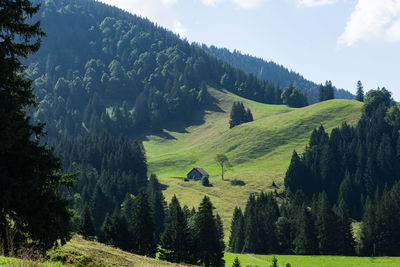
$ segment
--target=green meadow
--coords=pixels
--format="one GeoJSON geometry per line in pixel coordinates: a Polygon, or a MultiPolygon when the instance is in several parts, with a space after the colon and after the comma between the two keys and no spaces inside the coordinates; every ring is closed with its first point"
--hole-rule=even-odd
{"type": "MultiPolygon", "coordinates": [[[[395,267],[400,266],[400,258],[396,257],[357,257],[335,256],[310,256],[288,255],[275,255],[278,261],[278,266],[285,267],[288,262],[291,267],[371,267],[395,267]]],[[[273,255],[264,255],[242,254],[225,253],[225,257],[224,258],[226,262],[225,266],[231,266],[236,256],[238,257],[242,267],[271,266],[273,255]]]]}
{"type": "Polygon", "coordinates": [[[302,152],[313,129],[322,125],[329,131],[345,122],[353,125],[358,121],[361,115],[361,103],[356,101],[336,99],[297,109],[281,105],[269,105],[259,103],[239,97],[226,91],[209,88],[209,92],[216,100],[214,104],[206,107],[206,113],[194,126],[186,127],[173,127],[158,135],[147,136],[144,141],[149,167],[149,173],[156,173],[161,183],[167,185],[164,194],[168,202],[175,193],[182,204],[197,207],[204,195],[208,195],[222,218],[224,224],[225,232],[229,229],[232,213],[235,206],[244,207],[249,193],[272,190],[271,184],[274,181],[278,187],[278,191],[283,189],[283,178],[290,161],[293,150],[302,152]],[[246,107],[250,107],[255,120],[229,129],[229,116],[233,101],[242,101],[246,107]],[[210,181],[213,187],[203,187],[200,182],[186,182],[182,179],[194,167],[204,168],[210,175],[210,181]],[[214,158],[217,153],[225,153],[230,160],[232,166],[226,170],[225,181],[221,181],[220,168],[215,162],[214,158]],[[245,186],[234,186],[229,182],[236,179],[246,182],[245,186]]]}

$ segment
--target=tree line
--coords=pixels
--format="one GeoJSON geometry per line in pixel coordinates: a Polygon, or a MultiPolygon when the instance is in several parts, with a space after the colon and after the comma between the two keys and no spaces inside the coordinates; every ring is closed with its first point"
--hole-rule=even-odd
{"type": "Polygon", "coordinates": [[[248,199],[244,213],[237,206],[234,211],[231,226],[231,235],[229,241],[229,250],[236,253],[279,254],[320,255],[354,255],[355,250],[350,221],[347,212],[345,202],[341,202],[338,206],[332,207],[325,193],[321,193],[318,197],[313,199],[310,208],[306,203],[304,196],[299,192],[292,200],[286,200],[279,206],[277,201],[273,193],[262,193],[258,195],[252,194],[248,199]]]}
{"type": "Polygon", "coordinates": [[[156,177],[152,175],[146,190],[140,190],[136,196],[128,193],[120,208],[116,208],[111,216],[108,212],[99,230],[96,232],[94,221],[89,208],[85,205],[77,230],[86,238],[97,238],[100,242],[120,248],[126,251],[141,255],[153,257],[159,252],[159,258],[170,262],[196,264],[206,266],[224,266],[223,258],[225,246],[223,240],[223,227],[219,215],[214,215],[213,210],[214,208],[209,198],[205,196],[199,206],[198,210],[190,209],[186,206],[182,208],[175,195],[167,208],[160,186],[156,177]]]}
{"type": "Polygon", "coordinates": [[[329,136],[322,126],[312,132],[309,142],[303,153],[299,155],[294,151],[284,181],[286,189],[289,195],[293,195],[299,190],[303,191],[309,201],[313,196],[323,191],[327,193],[329,200],[333,203],[337,203],[342,197],[347,204],[351,218],[361,219],[364,204],[368,196],[372,199],[377,189],[381,192],[387,186],[391,187],[398,179],[400,171],[399,167],[400,139],[399,135],[400,123],[400,112],[399,107],[395,105],[390,92],[384,88],[377,90],[371,90],[366,94],[361,118],[356,126],[350,126],[344,123],[341,127],[333,129],[329,136]]]}

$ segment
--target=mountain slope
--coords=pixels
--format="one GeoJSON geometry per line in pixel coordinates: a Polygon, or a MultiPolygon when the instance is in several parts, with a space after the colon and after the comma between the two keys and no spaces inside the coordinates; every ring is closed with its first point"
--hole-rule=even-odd
{"type": "Polygon", "coordinates": [[[123,134],[136,137],[148,131],[158,131],[176,122],[187,124],[193,123],[193,114],[202,113],[204,105],[212,101],[206,89],[205,84],[220,85],[231,92],[256,101],[268,103],[280,103],[280,91],[272,85],[214,58],[198,47],[180,39],[173,33],[154,24],[148,20],[130,14],[117,8],[109,6],[93,0],[60,0],[52,1],[34,0],[42,5],[39,14],[33,20],[40,19],[44,30],[47,34],[38,53],[29,58],[27,73],[34,81],[35,93],[41,104],[32,116],[38,121],[47,123],[49,138],[58,138],[63,135],[79,136],[99,133],[104,129],[116,136],[123,134]]]}
{"type": "MultiPolygon", "coordinates": [[[[235,51],[231,52],[227,49],[223,48],[218,48],[214,46],[207,47],[206,45],[200,46],[209,54],[230,64],[234,67],[254,75],[261,80],[266,80],[273,83],[278,84],[284,88],[293,85],[299,89],[304,93],[306,93],[310,104],[317,103],[318,101],[318,85],[313,82],[306,79],[301,75],[293,71],[290,71],[283,66],[271,61],[267,61],[253,56],[241,54],[239,51],[235,51]]],[[[335,98],[344,99],[354,99],[354,95],[347,91],[346,90],[334,88],[335,92],[335,98]]]]}
{"type": "Polygon", "coordinates": [[[228,230],[232,213],[235,205],[244,206],[249,194],[253,192],[272,190],[271,184],[274,180],[280,192],[283,188],[283,177],[288,167],[293,150],[302,151],[307,143],[312,130],[322,124],[329,131],[345,122],[353,124],[359,120],[361,113],[361,103],[353,100],[333,100],[320,103],[300,109],[295,109],[279,105],[267,105],[244,99],[230,93],[208,88],[210,94],[218,100],[217,105],[206,108],[206,116],[201,124],[188,127],[184,129],[165,131],[161,134],[148,136],[144,142],[149,164],[149,172],[157,174],[161,182],[168,186],[164,192],[168,202],[175,193],[184,205],[197,206],[204,194],[209,195],[218,212],[223,219],[225,230],[228,230]],[[254,116],[254,121],[229,129],[229,114],[233,101],[243,101],[244,105],[250,108],[254,116]],[[184,182],[182,178],[194,167],[200,167],[206,170],[210,175],[210,181],[214,187],[203,187],[200,182],[184,182]],[[233,165],[225,173],[225,181],[221,180],[220,169],[213,159],[217,153],[225,153],[233,165]],[[246,186],[232,186],[230,180],[238,179],[245,182],[246,186]]]}

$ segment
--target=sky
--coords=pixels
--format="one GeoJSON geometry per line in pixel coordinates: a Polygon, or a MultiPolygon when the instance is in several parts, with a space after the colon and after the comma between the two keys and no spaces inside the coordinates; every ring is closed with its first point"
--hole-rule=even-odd
{"type": "Polygon", "coordinates": [[[336,87],[345,89],[355,93],[357,80],[361,80],[365,91],[385,86],[392,93],[397,102],[400,98],[400,0],[101,0],[101,1],[146,18],[178,34],[189,41],[227,48],[231,51],[235,49],[243,53],[273,61],[301,74],[306,78],[317,83],[323,83],[329,79],[336,87]]]}

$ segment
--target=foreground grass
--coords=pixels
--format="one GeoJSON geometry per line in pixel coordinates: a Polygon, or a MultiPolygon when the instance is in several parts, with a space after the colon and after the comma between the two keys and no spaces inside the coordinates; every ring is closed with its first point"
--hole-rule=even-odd
{"type": "Polygon", "coordinates": [[[85,240],[79,236],[74,236],[67,244],[48,253],[51,261],[61,262],[64,264],[72,266],[136,266],[140,267],[155,266],[164,266],[168,267],[179,266],[185,266],[183,265],[175,264],[146,257],[133,254],[96,242],[85,240]]]}
{"type": "Polygon", "coordinates": [[[4,257],[0,256],[0,266],[5,266],[24,267],[62,267],[67,266],[57,262],[35,262],[27,260],[20,259],[8,257],[4,257]]]}
{"type": "MultiPolygon", "coordinates": [[[[158,175],[160,182],[167,186],[164,194],[168,202],[175,193],[183,205],[198,207],[204,195],[208,195],[223,220],[225,233],[229,232],[230,220],[235,206],[244,207],[250,193],[275,189],[271,187],[273,181],[278,185],[278,191],[283,189],[283,178],[290,161],[293,150],[302,151],[307,143],[312,130],[322,124],[328,132],[344,122],[355,124],[361,116],[361,102],[349,100],[333,100],[327,101],[303,108],[295,109],[280,105],[267,105],[244,99],[225,91],[219,91],[209,87],[209,91],[217,101],[213,106],[209,106],[204,117],[196,125],[184,128],[176,127],[159,135],[147,136],[144,141],[149,165],[149,171],[158,175]],[[251,108],[255,121],[229,129],[229,115],[233,101],[243,101],[245,106],[251,108]],[[210,181],[213,187],[203,187],[200,182],[184,182],[183,178],[194,167],[202,167],[210,174],[210,181]],[[225,153],[229,158],[232,165],[225,174],[226,181],[222,181],[220,177],[220,169],[214,161],[214,156],[219,153],[225,153]],[[238,179],[246,182],[245,186],[232,186],[230,180],[238,179]]],[[[224,239],[227,241],[228,233],[224,239]]]]}
{"type": "MultiPolygon", "coordinates": [[[[278,260],[278,266],[284,267],[288,262],[293,267],[348,267],[395,267],[400,266],[400,257],[356,257],[334,256],[309,256],[287,255],[277,255],[275,256],[278,260]]],[[[231,266],[236,256],[243,267],[250,266],[254,267],[257,266],[271,266],[273,255],[264,255],[242,254],[225,253],[226,267],[231,266]]]]}

